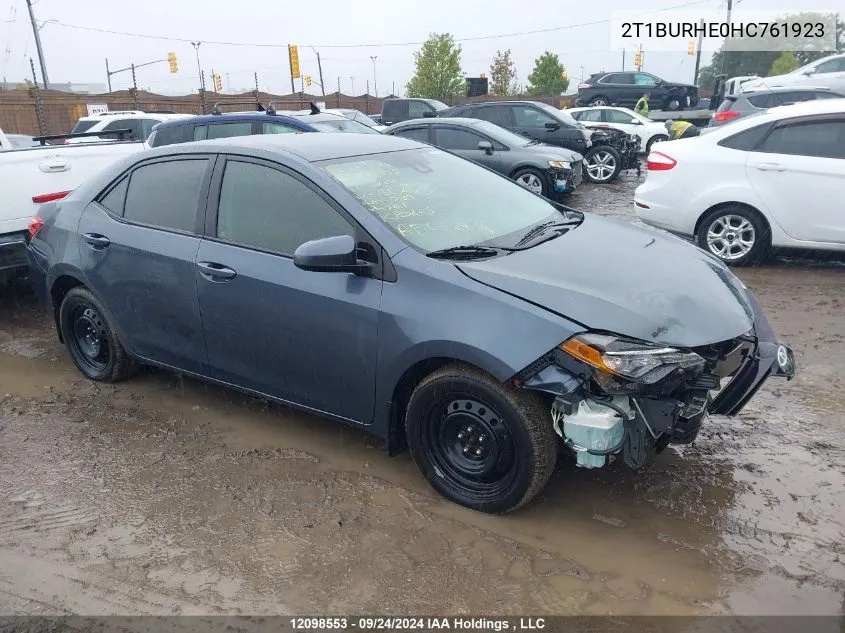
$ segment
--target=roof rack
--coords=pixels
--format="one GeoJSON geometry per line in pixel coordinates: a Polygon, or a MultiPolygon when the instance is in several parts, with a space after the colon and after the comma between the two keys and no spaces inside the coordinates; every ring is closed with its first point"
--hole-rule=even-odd
{"type": "Polygon", "coordinates": [[[116,136],[120,140],[124,140],[125,136],[134,133],[130,128],[115,130],[95,132],[72,133],[68,134],[51,135],[32,137],[34,141],[40,142],[42,146],[46,145],[48,141],[75,138],[93,137],[116,136]]]}
{"type": "MultiPolygon", "coordinates": [[[[268,115],[274,115],[279,114],[275,106],[277,104],[281,104],[286,102],[282,101],[271,101],[266,105],[266,110],[268,115]]],[[[311,103],[311,114],[320,113],[318,108],[316,113],[314,110],[317,106],[311,103]]]]}
{"type": "Polygon", "coordinates": [[[262,112],[268,110],[261,103],[256,100],[251,100],[247,101],[246,100],[242,101],[228,101],[224,103],[215,103],[210,114],[215,115],[220,115],[224,114],[221,109],[220,110],[221,105],[233,105],[250,104],[256,106],[256,111],[262,112]]]}

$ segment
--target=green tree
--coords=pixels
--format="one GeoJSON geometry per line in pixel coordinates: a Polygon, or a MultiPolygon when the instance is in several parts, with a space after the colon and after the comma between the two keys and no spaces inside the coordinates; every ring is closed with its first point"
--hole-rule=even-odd
{"type": "Polygon", "coordinates": [[[506,96],[516,94],[517,85],[515,65],[511,57],[511,50],[509,49],[503,52],[498,50],[490,68],[490,92],[495,95],[506,96]]]}
{"type": "Polygon", "coordinates": [[[800,65],[795,55],[790,51],[784,51],[774,61],[769,71],[768,76],[774,76],[786,74],[798,68],[800,65]]]}
{"type": "MultiPolygon", "coordinates": [[[[770,72],[774,63],[782,53],[778,51],[744,51],[732,50],[727,53],[725,69],[728,78],[736,76],[750,75],[767,76],[770,72]]],[[[703,90],[711,90],[714,85],[716,76],[720,74],[725,53],[724,44],[713,56],[709,65],[702,67],[699,74],[698,83],[703,90]]],[[[832,53],[809,50],[799,50],[792,53],[800,67],[832,53]]],[[[776,21],[780,22],[787,19],[792,22],[818,22],[820,14],[815,11],[784,15],[776,21]]],[[[837,52],[845,52],[845,22],[837,20],[836,43],[837,52]]],[[[767,47],[763,40],[756,40],[763,48],[767,47]]]]}
{"type": "Polygon", "coordinates": [[[448,33],[440,34],[432,33],[422,46],[420,50],[414,53],[415,61],[415,73],[406,86],[408,97],[419,97],[445,100],[465,93],[466,83],[461,68],[461,47],[457,45],[452,35],[448,33]]]}
{"type": "Polygon", "coordinates": [[[563,76],[565,69],[559,60],[558,56],[548,51],[535,60],[535,66],[533,71],[528,77],[529,84],[528,89],[528,93],[532,95],[557,95],[565,92],[569,84],[569,80],[563,76]]]}

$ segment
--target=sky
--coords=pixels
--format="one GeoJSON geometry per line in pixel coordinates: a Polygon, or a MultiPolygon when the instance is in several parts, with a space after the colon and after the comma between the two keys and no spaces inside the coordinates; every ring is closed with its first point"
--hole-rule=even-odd
{"type": "MultiPolygon", "coordinates": [[[[253,90],[257,71],[259,90],[282,95],[291,92],[286,45],[297,44],[302,72],[320,82],[316,54],[320,53],[326,94],[339,89],[346,93],[364,94],[369,80],[370,94],[401,94],[414,69],[413,54],[430,33],[452,32],[462,45],[462,67],[467,76],[489,75],[491,62],[497,50],[511,49],[520,82],[525,84],[537,57],[547,50],[557,54],[567,69],[574,89],[583,74],[622,69],[622,51],[611,51],[610,21],[614,10],[641,10],[643,21],[659,20],[669,7],[686,10],[726,10],[726,0],[602,0],[598,2],[567,0],[528,4],[523,0],[395,0],[391,2],[367,0],[255,0],[239,3],[228,0],[145,0],[141,2],[89,0],[35,0],[33,6],[40,29],[49,80],[58,83],[106,83],[105,59],[113,70],[165,58],[170,51],[177,55],[179,73],[171,74],[165,62],[137,69],[138,87],[162,94],[189,94],[198,88],[197,57],[190,41],[202,41],[198,53],[209,84],[211,70],[223,76],[224,91],[253,90]],[[540,29],[546,32],[511,35],[540,29]]],[[[28,58],[38,59],[25,0],[0,0],[0,53],[3,57],[0,78],[15,82],[31,76],[28,58]]],[[[685,52],[645,52],[644,70],[671,81],[692,82],[696,59],[685,52]]],[[[769,10],[798,11],[795,0],[734,0],[734,12],[769,10]]],[[[131,87],[131,73],[112,75],[113,90],[131,87]]],[[[812,7],[823,11],[839,4],[842,0],[827,0],[812,7]]],[[[626,54],[626,69],[632,69],[633,49],[626,54]]],[[[706,64],[713,50],[704,47],[702,65],[706,64]]]]}

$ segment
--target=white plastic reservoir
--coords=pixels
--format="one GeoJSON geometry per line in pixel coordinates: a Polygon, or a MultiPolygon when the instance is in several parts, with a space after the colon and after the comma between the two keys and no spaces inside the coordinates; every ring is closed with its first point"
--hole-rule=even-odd
{"type": "MultiPolygon", "coordinates": [[[[565,438],[571,441],[574,445],[588,449],[602,451],[615,447],[622,441],[624,433],[624,422],[618,412],[594,400],[586,399],[580,402],[577,410],[571,415],[564,416],[562,430],[565,438]]],[[[606,456],[600,455],[594,455],[579,449],[576,454],[578,467],[595,468],[604,466],[607,460],[606,456]]],[[[630,412],[629,400],[627,396],[616,396],[613,400],[614,404],[626,412],[630,412]]]]}

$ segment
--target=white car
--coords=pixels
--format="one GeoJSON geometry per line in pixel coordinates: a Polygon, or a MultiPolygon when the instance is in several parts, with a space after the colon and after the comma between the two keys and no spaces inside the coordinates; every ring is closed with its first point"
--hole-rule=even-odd
{"type": "Polygon", "coordinates": [[[767,87],[792,86],[817,86],[824,87],[836,92],[845,92],[845,54],[836,54],[815,61],[786,74],[753,80],[742,84],[741,90],[759,90],[767,87]]]}
{"type": "Polygon", "coordinates": [[[565,110],[577,120],[592,127],[604,125],[640,137],[641,141],[640,152],[649,152],[653,143],[668,140],[667,130],[664,123],[653,121],[627,108],[606,106],[570,108],[565,110]]]}
{"type": "MultiPolygon", "coordinates": [[[[191,117],[195,115],[185,114],[164,113],[133,111],[120,111],[118,112],[108,112],[88,117],[81,118],[74,127],[71,133],[85,133],[105,132],[128,129],[132,132],[123,140],[146,140],[149,136],[153,126],[160,122],[174,119],[191,117]]],[[[69,144],[91,142],[100,142],[105,138],[110,138],[114,140],[117,136],[105,137],[91,136],[67,139],[65,142],[69,144]]]]}
{"type": "Polygon", "coordinates": [[[729,264],[742,265],[761,261],[773,247],[845,251],[845,219],[842,202],[845,191],[845,99],[827,99],[773,108],[761,114],[740,120],[701,136],[662,143],[649,153],[647,179],[636,190],[634,199],[636,214],[643,222],[695,240],[698,245],[729,264]]]}

